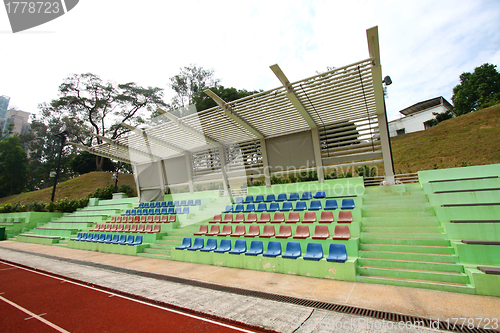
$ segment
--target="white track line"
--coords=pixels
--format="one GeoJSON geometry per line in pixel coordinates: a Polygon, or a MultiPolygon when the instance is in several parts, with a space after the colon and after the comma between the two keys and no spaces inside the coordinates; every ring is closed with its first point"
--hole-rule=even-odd
{"type": "Polygon", "coordinates": [[[153,304],[131,298],[114,293],[102,290],[79,283],[53,276],[40,272],[25,268],[16,266],[8,263],[3,262],[3,264],[9,265],[16,268],[25,270],[34,273],[38,274],[70,283],[93,290],[97,291],[118,297],[142,304],[160,309],[189,317],[221,326],[229,328],[243,332],[254,333],[254,331],[252,331],[222,323],[194,315],[181,312],[176,310],[170,309],[153,304]]]}
{"type": "Polygon", "coordinates": [[[0,300],[1,300],[22,311],[32,317],[40,321],[49,326],[62,333],[69,333],[71,332],[65,330],[62,328],[43,318],[33,313],[19,305],[1,296],[0,295],[0,300]]]}

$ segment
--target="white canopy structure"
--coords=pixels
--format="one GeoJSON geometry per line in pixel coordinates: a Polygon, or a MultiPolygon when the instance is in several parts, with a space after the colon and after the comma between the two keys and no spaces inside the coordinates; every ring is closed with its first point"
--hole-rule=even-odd
{"type": "Polygon", "coordinates": [[[194,184],[218,180],[222,182],[226,192],[232,179],[251,177],[264,177],[268,187],[272,173],[284,174],[300,170],[316,170],[320,182],[324,181],[324,170],[339,165],[353,165],[384,164],[386,183],[390,185],[394,184],[394,176],[384,101],[377,26],[367,30],[369,55],[367,59],[295,82],[290,82],[277,64],[270,67],[282,85],[276,88],[234,101],[226,102],[210,90],[204,92],[216,102],[218,106],[179,118],[163,110],[157,125],[142,130],[123,124],[131,130],[130,134],[116,140],[102,139],[105,143],[91,147],[81,147],[94,154],[133,164],[141,202],[163,198],[166,185],[187,184],[192,192],[194,184]]]}

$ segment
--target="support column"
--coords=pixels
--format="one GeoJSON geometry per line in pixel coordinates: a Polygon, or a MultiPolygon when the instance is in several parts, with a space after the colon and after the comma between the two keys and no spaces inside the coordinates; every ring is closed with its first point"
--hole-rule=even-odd
{"type": "Polygon", "coordinates": [[[190,156],[189,154],[185,154],[185,158],[186,162],[187,170],[188,184],[191,195],[192,194],[194,193],[194,189],[192,177],[192,166],[190,156]]]}
{"type": "Polygon", "coordinates": [[[319,138],[319,132],[317,128],[317,127],[311,129],[312,141],[315,158],[317,172],[319,184],[324,182],[324,173],[322,160],[321,151],[321,144],[319,138]]]}
{"type": "Polygon", "coordinates": [[[384,164],[385,176],[387,185],[395,185],[394,166],[393,167],[392,153],[389,134],[388,128],[387,117],[385,111],[384,114],[377,114],[381,144],[384,164]]]}
{"type": "Polygon", "coordinates": [[[160,180],[160,196],[159,200],[162,201],[164,200],[165,192],[165,187],[166,179],[164,173],[163,162],[162,160],[158,160],[157,163],[160,180]]]}
{"type": "Polygon", "coordinates": [[[229,196],[232,201],[232,193],[229,187],[229,182],[227,177],[226,168],[226,160],[225,147],[222,145],[217,145],[219,149],[219,156],[221,164],[221,168],[222,178],[224,190],[224,196],[229,196]]]}
{"type": "Polygon", "coordinates": [[[263,166],[265,181],[266,187],[270,187],[271,186],[270,173],[267,151],[266,140],[264,139],[260,139],[261,151],[263,159],[263,166]]]}
{"type": "Polygon", "coordinates": [[[141,193],[139,181],[137,166],[135,164],[131,164],[132,166],[133,173],[136,186],[136,189],[139,200],[140,203],[141,201],[141,193]]]}

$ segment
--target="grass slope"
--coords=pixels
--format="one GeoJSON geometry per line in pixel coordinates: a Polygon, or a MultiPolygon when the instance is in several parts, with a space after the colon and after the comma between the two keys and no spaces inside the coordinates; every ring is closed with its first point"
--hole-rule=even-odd
{"type": "Polygon", "coordinates": [[[427,130],[398,136],[391,139],[393,154],[395,173],[416,172],[422,170],[438,169],[466,166],[493,164],[500,163],[500,104],[491,107],[441,122],[436,126],[427,130]]]}
{"type": "MultiPolygon", "coordinates": [[[[108,172],[91,172],[58,184],[56,188],[55,201],[64,198],[72,199],[75,198],[79,199],[86,197],[89,193],[93,193],[96,188],[101,188],[113,184],[114,186],[114,180],[112,180],[112,173],[108,172]]],[[[46,203],[50,202],[52,191],[52,187],[40,190],[2,198],[0,198],[0,205],[18,202],[25,203],[30,202],[35,200],[42,201],[46,203]]],[[[125,184],[131,185],[135,191],[136,187],[134,177],[132,174],[119,174],[118,179],[118,186],[125,184]]]]}

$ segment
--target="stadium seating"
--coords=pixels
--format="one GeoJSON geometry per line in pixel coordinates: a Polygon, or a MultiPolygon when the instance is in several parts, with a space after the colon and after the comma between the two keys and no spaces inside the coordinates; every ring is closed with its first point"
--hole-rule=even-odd
{"type": "Polygon", "coordinates": [[[329,230],[327,225],[316,225],[315,228],[314,235],[311,237],[314,239],[327,239],[330,237],[329,230]]]}
{"type": "Polygon", "coordinates": [[[233,237],[237,237],[244,236],[246,232],[245,227],[244,225],[237,225],[234,230],[234,232],[229,236],[233,237]]]}
{"type": "Polygon", "coordinates": [[[289,197],[288,201],[295,201],[299,200],[299,194],[297,193],[291,193],[289,197]]]}
{"type": "Polygon", "coordinates": [[[255,240],[250,243],[250,249],[244,253],[246,254],[244,255],[255,256],[259,255],[263,253],[263,243],[264,242],[255,240]]]}
{"type": "Polygon", "coordinates": [[[320,210],[322,209],[321,202],[322,201],[316,200],[312,200],[310,204],[309,210],[320,210]]]}
{"type": "Polygon", "coordinates": [[[192,200],[188,200],[186,205],[189,206],[194,206],[194,201],[192,200]]]}
{"type": "Polygon", "coordinates": [[[243,204],[239,204],[234,208],[233,212],[238,213],[243,213],[244,211],[244,206],[243,204]]]}
{"type": "Polygon", "coordinates": [[[260,232],[260,229],[258,225],[250,225],[248,231],[244,236],[245,237],[255,237],[259,236],[260,232]]]}
{"type": "Polygon", "coordinates": [[[213,216],[215,217],[210,221],[208,222],[211,223],[220,223],[222,220],[222,216],[221,214],[217,214],[213,216]]]}
{"type": "Polygon", "coordinates": [[[340,211],[339,213],[339,217],[337,222],[340,223],[349,223],[353,222],[353,218],[352,213],[351,211],[340,211]]]}
{"type": "Polygon", "coordinates": [[[336,240],[347,240],[351,238],[349,227],[346,225],[336,225],[334,229],[334,234],[333,239],[336,240]]]}
{"type": "Polygon", "coordinates": [[[253,196],[250,195],[246,197],[244,203],[249,204],[249,203],[253,203],[254,199],[253,196]]]}
{"type": "Polygon", "coordinates": [[[334,221],[334,216],[332,211],[323,211],[321,212],[321,216],[319,222],[320,223],[333,223],[334,221]]]}
{"type": "Polygon", "coordinates": [[[282,256],[282,258],[291,259],[296,259],[301,256],[301,250],[300,243],[298,242],[288,242],[286,246],[286,248],[285,252],[282,256]]]}
{"type": "Polygon", "coordinates": [[[223,223],[229,223],[233,221],[233,214],[225,214],[224,219],[220,222],[223,223]]]}
{"type": "Polygon", "coordinates": [[[207,239],[207,243],[206,243],[205,247],[201,248],[200,251],[205,252],[210,252],[216,249],[217,247],[217,241],[216,239],[210,238],[211,239],[207,239]]]}
{"type": "Polygon", "coordinates": [[[286,223],[300,223],[300,216],[298,212],[290,212],[287,221],[286,219],[286,223]]]}
{"type": "Polygon", "coordinates": [[[232,226],[230,225],[224,225],[221,232],[216,235],[221,236],[228,236],[232,234],[232,226]]]}
{"type": "Polygon", "coordinates": [[[326,193],[323,191],[318,191],[314,196],[315,199],[326,198],[326,193]]]}
{"type": "Polygon", "coordinates": [[[326,200],[325,205],[325,210],[336,210],[338,208],[337,201],[334,199],[328,199],[330,200],[326,200]]]}
{"type": "Polygon", "coordinates": [[[303,257],[304,260],[308,260],[317,261],[321,260],[323,257],[323,253],[322,244],[318,243],[308,243],[307,246],[306,253],[303,257]]]}
{"type": "MultiPolygon", "coordinates": [[[[208,225],[200,225],[199,231],[193,234],[196,235],[203,235],[208,233],[208,225]]],[[[214,227],[213,225],[212,227],[214,227]]]]}
{"type": "Polygon", "coordinates": [[[329,262],[338,262],[343,263],[347,261],[347,253],[346,248],[344,244],[330,244],[329,249],[329,254],[327,258],[325,259],[329,262]]]}
{"type": "Polygon", "coordinates": [[[255,206],[252,202],[251,204],[247,204],[245,209],[244,212],[247,213],[254,212],[255,210],[255,206]]]}
{"type": "Polygon", "coordinates": [[[235,244],[233,249],[228,252],[230,254],[240,254],[245,253],[247,249],[247,245],[245,240],[236,240],[235,244]]]}
{"type": "Polygon", "coordinates": [[[355,208],[355,204],[353,199],[343,199],[341,208],[342,210],[349,209],[353,209],[355,208]]]}
{"type": "Polygon", "coordinates": [[[306,225],[297,225],[295,235],[292,237],[295,239],[305,239],[310,237],[309,227],[306,225]]]}
{"type": "Polygon", "coordinates": [[[278,212],[277,211],[274,215],[273,220],[269,222],[272,223],[283,223],[285,222],[285,218],[284,213],[278,212]]]}
{"type": "Polygon", "coordinates": [[[293,206],[292,202],[283,202],[282,207],[281,206],[280,211],[289,211],[293,210],[293,206]]]}
{"type": "Polygon", "coordinates": [[[138,235],[132,243],[127,243],[127,245],[133,246],[137,245],[141,245],[143,241],[143,236],[139,235],[138,235]]]}
{"type": "Polygon", "coordinates": [[[287,201],[287,197],[286,193],[282,193],[278,195],[277,199],[275,199],[276,202],[280,202],[287,201]]]}
{"type": "Polygon", "coordinates": [[[266,196],[265,202],[271,202],[275,201],[275,196],[274,194],[270,194],[266,196]]]}
{"type": "Polygon", "coordinates": [[[257,221],[257,214],[255,213],[249,213],[245,222],[248,223],[256,223],[257,221]]]}
{"type": "Polygon", "coordinates": [[[275,212],[279,210],[279,204],[278,202],[275,202],[271,203],[267,211],[270,212],[275,212]]]}
{"type": "Polygon", "coordinates": [[[304,220],[303,218],[302,223],[312,223],[316,222],[316,213],[314,212],[305,212],[304,215],[304,220]]]}
{"type": "Polygon", "coordinates": [[[220,226],[218,225],[212,225],[210,229],[210,232],[207,231],[205,234],[208,236],[211,236],[218,235],[220,231],[220,226]]]}
{"type": "Polygon", "coordinates": [[[275,230],[274,226],[270,225],[265,225],[262,233],[259,237],[263,238],[267,238],[274,237],[275,235],[275,230]]]}
{"type": "Polygon", "coordinates": [[[307,210],[307,205],[305,201],[298,201],[296,204],[294,211],[303,211],[307,210]]]}
{"type": "Polygon", "coordinates": [[[216,253],[223,253],[227,252],[231,250],[231,241],[228,239],[222,239],[220,243],[218,248],[212,252],[216,253]]]}
{"type": "Polygon", "coordinates": [[[195,202],[195,206],[200,205],[201,205],[201,199],[196,199],[195,202]]]}
{"type": "Polygon", "coordinates": [[[194,242],[192,246],[186,248],[187,250],[194,251],[198,250],[204,247],[204,239],[202,238],[195,238],[194,242]]]}
{"type": "Polygon", "coordinates": [[[268,244],[268,245],[266,253],[263,254],[264,257],[276,257],[280,255],[281,255],[282,251],[281,250],[281,243],[277,241],[270,241],[268,244]]]}
{"type": "Polygon", "coordinates": [[[264,202],[264,196],[262,195],[257,195],[254,202],[256,203],[260,203],[264,202]]]}
{"type": "Polygon", "coordinates": [[[244,202],[244,198],[240,196],[241,197],[237,197],[235,201],[235,204],[242,204],[244,202]]]}
{"type": "Polygon", "coordinates": [[[233,205],[226,205],[226,207],[224,211],[221,212],[223,213],[229,213],[233,212],[233,205]]]}
{"type": "Polygon", "coordinates": [[[268,207],[267,209],[267,204],[265,203],[259,203],[256,210],[254,211],[257,212],[263,212],[267,211],[268,207]]]}
{"type": "Polygon", "coordinates": [[[310,192],[303,192],[301,198],[301,200],[311,200],[312,198],[312,193],[310,192]]]}
{"type": "Polygon", "coordinates": [[[288,238],[292,236],[291,227],[290,225],[280,225],[279,231],[278,235],[274,236],[277,238],[288,238]]]}
{"type": "Polygon", "coordinates": [[[271,221],[270,217],[270,213],[262,213],[258,221],[256,222],[259,223],[269,223],[271,221]]]}
{"type": "Polygon", "coordinates": [[[232,223],[244,223],[245,221],[245,215],[242,213],[238,213],[240,214],[236,214],[236,216],[233,220],[232,223]]]}

